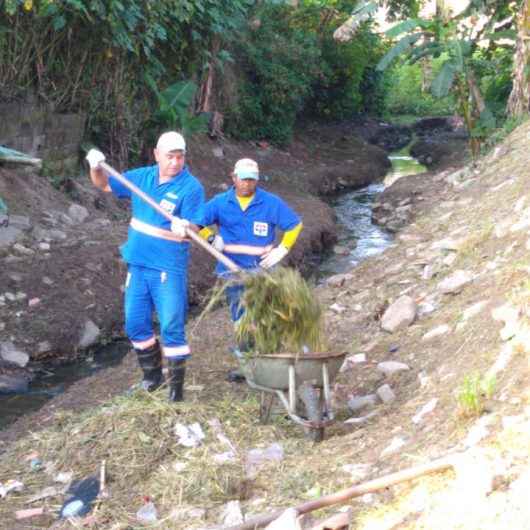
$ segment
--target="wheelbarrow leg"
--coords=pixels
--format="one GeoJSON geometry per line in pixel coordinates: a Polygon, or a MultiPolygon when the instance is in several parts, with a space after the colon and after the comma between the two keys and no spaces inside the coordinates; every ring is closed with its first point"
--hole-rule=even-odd
{"type": "MultiPolygon", "coordinates": [[[[305,409],[305,415],[308,421],[320,424],[323,418],[322,401],[319,391],[310,382],[305,382],[299,387],[298,392],[300,399],[304,405],[305,409]]],[[[305,427],[307,436],[314,442],[319,442],[323,440],[324,434],[324,427],[305,427]]]]}
{"type": "Polygon", "coordinates": [[[263,391],[260,394],[260,422],[264,424],[268,424],[271,418],[271,413],[272,407],[275,397],[274,395],[263,391]]]}

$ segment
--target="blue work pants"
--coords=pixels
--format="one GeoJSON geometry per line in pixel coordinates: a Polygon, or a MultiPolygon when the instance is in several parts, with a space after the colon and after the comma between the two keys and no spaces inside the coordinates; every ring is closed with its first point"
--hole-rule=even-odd
{"type": "Polygon", "coordinates": [[[187,313],[187,276],[185,271],[179,272],[167,272],[129,264],[125,292],[125,327],[127,335],[133,344],[137,342],[143,342],[155,337],[153,322],[153,312],[156,310],[160,326],[160,334],[165,356],[175,359],[189,357],[190,351],[185,334],[185,325],[187,313]]]}

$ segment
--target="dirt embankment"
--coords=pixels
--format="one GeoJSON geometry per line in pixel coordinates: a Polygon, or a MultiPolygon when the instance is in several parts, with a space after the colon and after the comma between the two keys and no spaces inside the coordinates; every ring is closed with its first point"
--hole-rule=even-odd
{"type": "MultiPolygon", "coordinates": [[[[122,284],[126,268],[120,259],[118,247],[125,240],[129,214],[127,206],[93,188],[85,175],[65,182],[61,192],[55,189],[47,178],[21,166],[0,168],[0,194],[9,206],[11,223],[8,228],[0,228],[0,377],[0,391],[10,383],[8,379],[18,373],[20,377],[10,382],[23,389],[32,370],[20,372],[18,367],[32,361],[71,358],[88,347],[122,334],[122,284]]],[[[333,210],[316,194],[324,189],[317,184],[306,185],[310,176],[315,180],[316,167],[325,167],[329,158],[328,145],[323,142],[308,147],[298,140],[287,152],[265,144],[235,143],[224,139],[214,140],[205,138],[191,143],[188,159],[192,171],[205,185],[208,197],[227,189],[231,182],[229,175],[236,159],[253,156],[258,162],[263,176],[262,186],[283,197],[303,217],[304,229],[288,261],[308,273],[337,239],[333,210]]],[[[343,168],[351,176],[347,186],[356,186],[383,176],[388,161],[384,152],[351,136],[342,148],[343,168]],[[362,146],[361,150],[352,150],[353,144],[362,146]]],[[[190,270],[190,302],[197,305],[214,283],[214,260],[201,249],[193,248],[190,270]]],[[[327,184],[341,180],[335,175],[326,177],[327,184]]]]}

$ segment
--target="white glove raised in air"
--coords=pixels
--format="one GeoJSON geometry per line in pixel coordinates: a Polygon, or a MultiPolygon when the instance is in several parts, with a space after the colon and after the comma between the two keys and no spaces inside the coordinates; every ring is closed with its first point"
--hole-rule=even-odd
{"type": "Polygon", "coordinates": [[[216,234],[211,242],[211,246],[220,252],[222,252],[225,246],[223,238],[220,235],[216,234]]]}
{"type": "Polygon", "coordinates": [[[266,253],[264,258],[260,262],[260,266],[265,269],[268,269],[279,263],[288,253],[288,249],[283,245],[279,245],[275,247],[267,253],[266,253]]]}
{"type": "Polygon", "coordinates": [[[98,169],[101,162],[104,162],[106,159],[104,154],[100,151],[96,149],[90,149],[86,156],[86,160],[87,160],[91,169],[98,169]]]}
{"type": "Polygon", "coordinates": [[[184,238],[187,236],[187,229],[190,225],[189,221],[177,217],[173,217],[171,224],[171,230],[177,237],[184,238]]]}

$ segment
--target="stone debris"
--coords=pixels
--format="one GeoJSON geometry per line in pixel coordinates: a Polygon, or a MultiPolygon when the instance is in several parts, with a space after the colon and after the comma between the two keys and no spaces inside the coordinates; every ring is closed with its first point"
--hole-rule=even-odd
{"type": "Polygon", "coordinates": [[[383,403],[388,404],[393,402],[396,398],[396,396],[389,384],[384,384],[375,391],[383,403]]]}
{"type": "Polygon", "coordinates": [[[487,305],[487,301],[480,301],[465,309],[462,313],[462,321],[466,321],[472,318],[480,313],[484,308],[487,305]]]}
{"type": "Polygon", "coordinates": [[[471,272],[463,270],[457,270],[443,280],[438,284],[437,289],[443,294],[456,294],[460,292],[464,287],[473,281],[474,276],[471,272]]]}
{"type": "Polygon", "coordinates": [[[92,345],[96,343],[101,333],[100,329],[92,320],[88,319],[85,322],[84,327],[81,333],[81,337],[77,346],[78,348],[83,349],[87,348],[92,345]]]}
{"type": "Polygon", "coordinates": [[[438,398],[433,398],[425,404],[412,418],[412,423],[418,424],[422,421],[424,416],[434,411],[435,408],[438,402],[438,398]]]}
{"type": "Polygon", "coordinates": [[[381,372],[388,377],[398,372],[410,370],[410,367],[406,364],[401,362],[395,361],[387,361],[383,362],[379,362],[377,366],[377,370],[381,372]]]}
{"type": "Polygon", "coordinates": [[[387,308],[381,319],[381,328],[385,331],[392,333],[400,329],[408,327],[415,319],[417,312],[417,306],[415,301],[410,296],[404,295],[399,298],[387,308]]]}
{"type": "Polygon", "coordinates": [[[429,340],[446,334],[450,331],[450,327],[446,324],[443,324],[432,329],[425,334],[423,335],[422,340],[429,340]]]}
{"type": "Polygon", "coordinates": [[[17,365],[21,367],[25,367],[28,364],[30,357],[27,353],[23,351],[18,349],[11,341],[0,342],[0,358],[6,361],[17,365]]]}
{"type": "Polygon", "coordinates": [[[404,438],[400,437],[394,437],[389,445],[382,451],[380,456],[383,457],[391,455],[397,453],[400,449],[406,445],[406,441],[404,438]]]}
{"type": "Polygon", "coordinates": [[[349,409],[353,412],[361,410],[367,407],[371,407],[376,406],[379,402],[378,396],[375,394],[369,394],[364,396],[352,396],[348,399],[347,404],[349,409]]]}
{"type": "Polygon", "coordinates": [[[346,310],[347,308],[337,303],[334,303],[328,308],[337,314],[343,314],[346,310]]]}
{"type": "Polygon", "coordinates": [[[493,309],[491,313],[493,319],[497,321],[504,322],[505,326],[501,329],[500,334],[502,340],[506,341],[514,337],[519,329],[519,323],[520,309],[515,307],[508,303],[493,309]]]}

